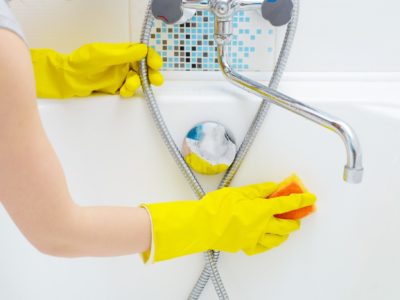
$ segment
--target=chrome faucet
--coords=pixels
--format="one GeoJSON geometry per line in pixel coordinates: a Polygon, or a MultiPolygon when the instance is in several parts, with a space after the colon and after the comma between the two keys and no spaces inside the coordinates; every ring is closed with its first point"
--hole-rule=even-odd
{"type": "Polygon", "coordinates": [[[207,10],[211,11],[215,16],[215,30],[214,37],[217,43],[219,64],[223,73],[229,82],[251,93],[266,99],[272,103],[297,114],[337,133],[344,142],[347,154],[347,162],[344,169],[343,177],[346,182],[353,183],[361,183],[363,174],[362,157],[360,144],[356,134],[352,128],[346,123],[339,119],[305,104],[238,73],[231,67],[227,55],[227,47],[230,43],[233,32],[233,16],[237,11],[250,10],[259,10],[264,18],[270,22],[273,26],[282,26],[291,21],[293,6],[292,0],[153,0],[152,5],[152,12],[155,18],[159,19],[168,24],[187,21],[181,18],[190,18],[198,10],[202,11],[207,10]]]}
{"type": "Polygon", "coordinates": [[[226,56],[227,47],[221,43],[218,48],[219,63],[222,71],[226,78],[233,84],[251,93],[259,96],[270,101],[270,102],[312,121],[324,127],[333,131],[339,135],[344,142],[347,154],[347,163],[344,168],[343,179],[349,183],[360,183],[362,180],[363,172],[361,147],[356,134],[352,128],[346,123],[339,119],[305,104],[279,92],[239,74],[232,69],[226,56]]]}

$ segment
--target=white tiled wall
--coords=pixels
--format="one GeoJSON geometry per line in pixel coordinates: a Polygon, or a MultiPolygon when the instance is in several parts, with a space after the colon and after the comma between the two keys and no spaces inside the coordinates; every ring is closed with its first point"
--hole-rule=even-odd
{"type": "MultiPolygon", "coordinates": [[[[400,19],[398,15],[400,8],[400,1],[394,0],[382,0],[378,2],[370,0],[324,0],[302,0],[300,21],[298,33],[289,63],[288,71],[387,71],[400,72],[400,19]]],[[[32,47],[50,47],[62,51],[69,51],[83,44],[96,41],[105,41],[114,42],[131,40],[138,41],[143,20],[143,13],[148,0],[12,0],[12,7],[24,29],[32,47]]],[[[278,30],[278,36],[282,36],[284,31],[278,30]]],[[[257,56],[256,60],[261,60],[266,58],[257,56]]],[[[278,50],[275,44],[273,48],[275,52],[278,50]]]]}

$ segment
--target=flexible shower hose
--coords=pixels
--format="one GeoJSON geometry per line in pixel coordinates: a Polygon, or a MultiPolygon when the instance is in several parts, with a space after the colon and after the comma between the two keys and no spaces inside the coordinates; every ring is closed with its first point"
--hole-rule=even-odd
{"type": "MultiPolygon", "coordinates": [[[[140,75],[143,89],[146,100],[153,119],[159,131],[164,142],[179,168],[198,198],[200,199],[206,194],[190,168],[184,160],[181,153],[171,135],[162,116],[157,103],[148,78],[147,67],[145,59],[140,62],[140,75]]],[[[229,186],[250,148],[267,114],[270,105],[267,99],[263,99],[258,111],[239,149],[234,161],[231,166],[227,171],[218,188],[229,186]]],[[[188,298],[189,300],[199,299],[210,277],[212,281],[218,297],[221,300],[228,300],[229,298],[222,281],[221,277],[217,268],[217,263],[221,252],[210,250],[205,253],[206,264],[199,278],[191,292],[188,298]]],[[[298,0],[292,0],[294,5],[292,19],[287,28],[285,38],[282,45],[279,57],[275,66],[269,85],[273,89],[277,88],[284,72],[296,31],[299,13],[299,7],[298,0]]],[[[154,23],[154,18],[151,11],[151,0],[149,3],[145,16],[141,39],[142,43],[149,45],[150,39],[150,33],[154,23]]]]}
{"type": "MultiPolygon", "coordinates": [[[[256,115],[238,151],[234,161],[229,169],[228,169],[219,186],[221,188],[229,186],[232,181],[255,139],[267,115],[270,105],[267,99],[263,99],[256,115]]],[[[291,22],[288,24],[284,40],[281,49],[279,57],[275,66],[273,74],[270,80],[269,87],[273,89],[277,89],[283,75],[294,39],[297,27],[299,14],[299,4],[298,0],[293,0],[294,7],[293,8],[293,14],[291,22]]],[[[206,264],[188,299],[193,300],[198,300],[206,285],[211,275],[210,269],[208,264],[206,264]]],[[[216,264],[218,260],[220,252],[216,251],[213,251],[213,259],[216,264]]]]}

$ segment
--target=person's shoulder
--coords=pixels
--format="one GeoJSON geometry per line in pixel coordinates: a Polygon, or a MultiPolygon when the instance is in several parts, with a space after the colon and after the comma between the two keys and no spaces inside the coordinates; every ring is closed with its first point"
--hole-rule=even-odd
{"type": "MultiPolygon", "coordinates": [[[[9,30],[4,28],[0,28],[0,45],[1,43],[0,52],[0,58],[3,68],[18,61],[18,56],[29,54],[29,49],[21,38],[15,33],[9,30]]],[[[13,66],[19,66],[17,64],[13,66]]]]}
{"type": "Polygon", "coordinates": [[[0,107],[11,101],[19,101],[15,99],[21,98],[22,99],[26,92],[31,93],[32,85],[34,82],[31,58],[29,50],[23,40],[14,33],[8,30],[0,28],[0,76],[0,96],[1,100],[0,107]]]}

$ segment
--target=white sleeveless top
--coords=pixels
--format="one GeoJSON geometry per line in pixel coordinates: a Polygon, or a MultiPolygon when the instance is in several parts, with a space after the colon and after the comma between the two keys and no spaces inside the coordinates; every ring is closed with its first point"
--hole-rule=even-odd
{"type": "Polygon", "coordinates": [[[0,0],[0,28],[3,28],[11,31],[15,33],[19,36],[25,41],[26,41],[25,37],[16,19],[12,13],[9,6],[8,1],[4,0],[0,0]]]}

